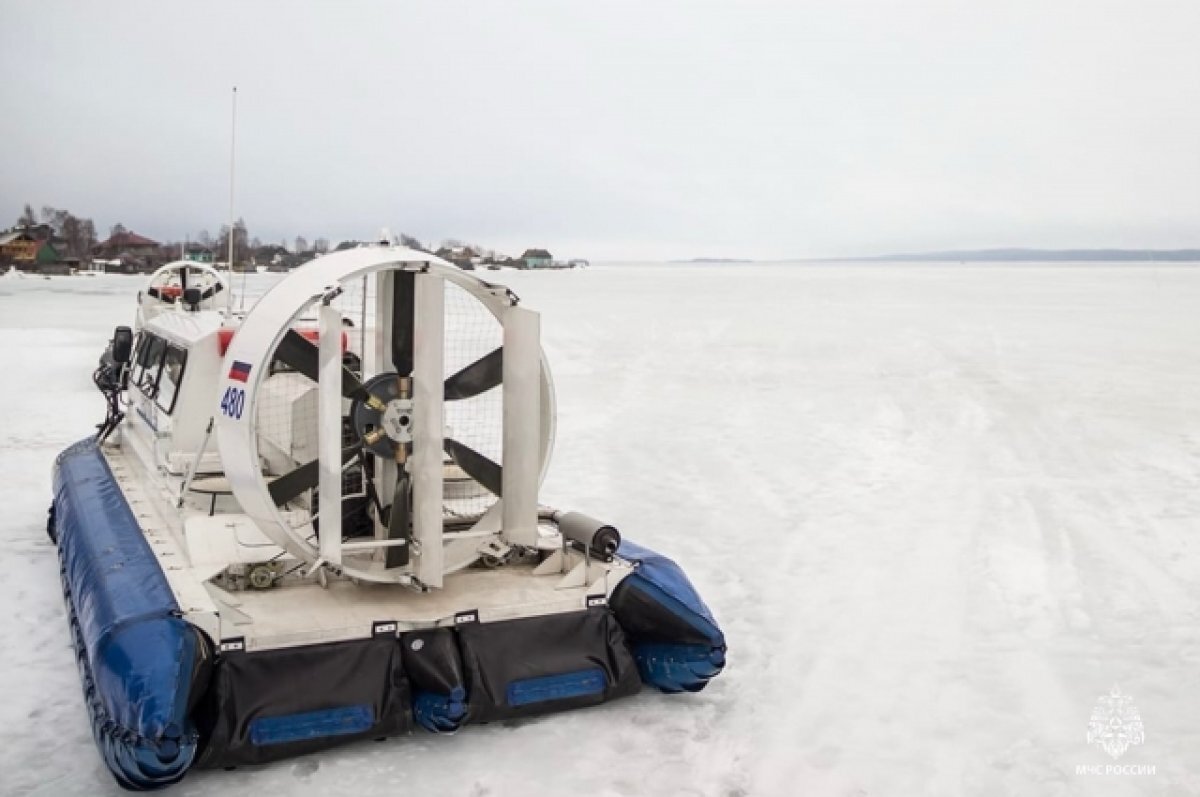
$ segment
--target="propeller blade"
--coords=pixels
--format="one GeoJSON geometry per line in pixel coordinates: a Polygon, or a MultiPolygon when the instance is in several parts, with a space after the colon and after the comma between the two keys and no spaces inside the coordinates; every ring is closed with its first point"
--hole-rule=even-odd
{"type": "MultiPolygon", "coordinates": [[[[313,460],[273,480],[268,486],[269,493],[276,506],[281,506],[307,490],[317,487],[319,483],[319,460],[313,460]]],[[[343,469],[360,451],[360,447],[356,444],[344,448],[342,452],[342,463],[343,469]]]]}
{"type": "Polygon", "coordinates": [[[501,496],[502,490],[502,468],[492,460],[472,449],[450,438],[445,438],[444,447],[458,467],[485,488],[497,496],[501,496]]]}
{"type": "MultiPolygon", "coordinates": [[[[281,341],[275,352],[275,358],[312,380],[318,381],[319,362],[318,357],[318,346],[308,340],[293,329],[289,329],[281,341]]],[[[369,400],[369,395],[361,381],[350,371],[343,366],[342,372],[343,386],[342,394],[350,399],[369,400]]]]}
{"type": "MultiPolygon", "coordinates": [[[[393,500],[388,517],[388,540],[404,539],[408,537],[411,512],[411,500],[409,475],[401,470],[398,476],[393,500]]],[[[389,569],[406,565],[409,561],[409,545],[387,547],[385,566],[389,569]]]]}
{"type": "Polygon", "coordinates": [[[444,386],[444,399],[448,401],[466,399],[483,393],[501,384],[503,373],[503,347],[499,347],[483,357],[446,379],[444,386]]]}
{"type": "Polygon", "coordinates": [[[413,354],[414,338],[415,288],[415,273],[408,271],[398,271],[393,273],[392,342],[392,360],[396,373],[401,376],[412,375],[414,364],[413,354]]]}

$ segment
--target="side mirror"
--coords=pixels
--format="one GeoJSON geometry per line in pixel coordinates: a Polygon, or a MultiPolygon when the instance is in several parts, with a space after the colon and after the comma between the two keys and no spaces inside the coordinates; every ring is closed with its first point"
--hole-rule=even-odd
{"type": "Polygon", "coordinates": [[[133,344],[133,334],[131,329],[126,326],[119,326],[115,328],[111,346],[111,355],[113,360],[118,364],[123,365],[129,363],[131,357],[133,344]]]}

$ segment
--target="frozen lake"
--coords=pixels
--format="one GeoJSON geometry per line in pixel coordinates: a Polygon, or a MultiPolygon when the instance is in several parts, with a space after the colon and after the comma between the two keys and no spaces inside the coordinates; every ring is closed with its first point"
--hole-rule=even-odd
{"type": "MultiPolygon", "coordinates": [[[[543,314],[543,336],[558,390],[559,432],[543,499],[610,519],[625,535],[677,558],[711,606],[730,640],[729,668],[704,692],[690,697],[653,694],[548,718],[358,745],[256,769],[192,773],[172,794],[694,795],[1095,795],[1200,794],[1200,268],[1183,266],[1067,265],[928,266],[907,265],[602,266],[577,272],[495,274],[543,314]],[[1077,774],[1077,766],[1115,763],[1086,737],[1093,706],[1115,685],[1133,698],[1146,735],[1118,761],[1154,774],[1077,774]]],[[[103,404],[89,377],[114,324],[130,324],[140,278],[0,279],[0,363],[6,379],[0,485],[5,654],[0,660],[0,794],[118,794],[93,745],[62,611],[56,555],[44,532],[53,456],[103,419],[103,404]]]]}

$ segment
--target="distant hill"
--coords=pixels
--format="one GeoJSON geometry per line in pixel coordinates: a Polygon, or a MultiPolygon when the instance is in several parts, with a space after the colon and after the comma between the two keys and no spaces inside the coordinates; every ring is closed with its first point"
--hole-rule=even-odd
{"type": "Polygon", "coordinates": [[[1189,262],[1200,261],[1200,249],[1158,250],[1111,249],[1080,249],[1054,250],[1014,248],[896,254],[870,257],[842,258],[849,261],[896,262],[1059,262],[1069,261],[1092,262],[1129,262],[1138,261],[1189,262]]]}

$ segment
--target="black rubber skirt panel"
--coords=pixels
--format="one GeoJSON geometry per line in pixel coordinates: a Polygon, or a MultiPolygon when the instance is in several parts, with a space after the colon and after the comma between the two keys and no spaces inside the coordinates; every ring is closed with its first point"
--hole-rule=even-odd
{"type": "Polygon", "coordinates": [[[211,686],[196,718],[205,744],[198,765],[207,768],[263,763],[320,750],[357,739],[389,736],[410,732],[412,725],[409,685],[403,669],[401,647],[395,636],[254,652],[223,652],[217,660],[211,686]]]}
{"type": "Polygon", "coordinates": [[[642,682],[620,626],[605,606],[584,611],[489,623],[467,623],[457,628],[469,698],[469,722],[488,722],[593,705],[638,692],[642,682]]]}

